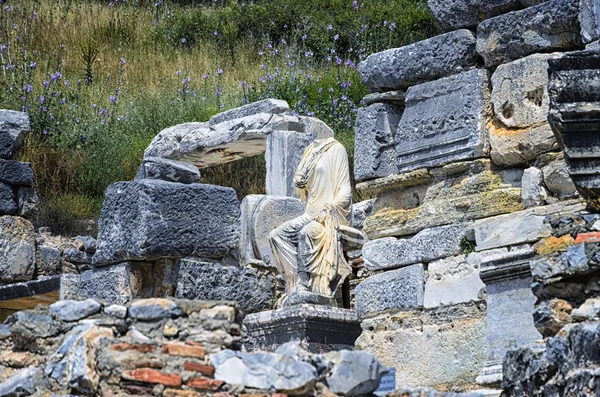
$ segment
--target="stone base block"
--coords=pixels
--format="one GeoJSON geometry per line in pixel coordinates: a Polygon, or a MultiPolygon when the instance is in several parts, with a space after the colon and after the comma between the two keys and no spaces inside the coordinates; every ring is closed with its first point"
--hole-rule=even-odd
{"type": "Polygon", "coordinates": [[[298,341],[304,349],[316,353],[335,350],[353,349],[355,341],[361,333],[360,322],[357,315],[353,310],[334,308],[323,306],[303,304],[301,305],[248,315],[244,320],[244,326],[247,331],[247,341],[246,345],[247,349],[274,351],[278,346],[291,341],[298,341]]]}
{"type": "Polygon", "coordinates": [[[479,385],[492,386],[500,386],[502,379],[502,363],[501,359],[496,361],[490,361],[486,362],[484,368],[480,371],[479,375],[476,379],[476,381],[479,385]]]}

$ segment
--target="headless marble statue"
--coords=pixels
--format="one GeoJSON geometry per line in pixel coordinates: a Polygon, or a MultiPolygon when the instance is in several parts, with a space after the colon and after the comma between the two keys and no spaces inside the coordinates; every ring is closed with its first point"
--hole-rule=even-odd
{"type": "Polygon", "coordinates": [[[351,211],[352,200],[347,153],[343,146],[333,138],[315,140],[305,151],[294,178],[294,183],[298,196],[307,203],[304,214],[281,225],[271,232],[269,237],[275,263],[280,273],[286,278],[286,298],[285,305],[304,302],[307,295],[318,298],[309,303],[320,303],[319,296],[326,301],[333,299],[340,285],[351,272],[351,268],[344,257],[339,240],[339,227],[348,225],[351,211]],[[299,295],[306,297],[298,300],[299,295]]]}

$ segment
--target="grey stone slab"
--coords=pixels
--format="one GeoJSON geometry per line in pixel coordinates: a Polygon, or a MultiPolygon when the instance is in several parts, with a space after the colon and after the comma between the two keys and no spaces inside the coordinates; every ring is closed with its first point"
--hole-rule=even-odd
{"type": "Polygon", "coordinates": [[[108,306],[103,309],[104,313],[105,313],[110,316],[123,319],[126,317],[127,313],[127,307],[122,305],[113,304],[108,306]]]}
{"type": "Polygon", "coordinates": [[[474,35],[466,28],[427,39],[404,47],[392,49],[370,55],[369,57],[358,65],[358,70],[363,82],[373,92],[403,89],[416,84],[434,80],[464,71],[474,66],[479,59],[476,52],[476,41],[474,35]]]}
{"type": "Polygon", "coordinates": [[[10,185],[0,182],[0,215],[11,215],[15,214],[18,208],[15,199],[12,187],[10,185]]]}
{"type": "Polygon", "coordinates": [[[0,384],[0,396],[4,397],[23,396],[33,395],[41,384],[43,377],[41,369],[34,367],[22,369],[0,384]]]}
{"type": "Polygon", "coordinates": [[[282,114],[283,113],[289,112],[290,108],[286,101],[271,98],[251,103],[241,107],[225,111],[214,116],[209,119],[209,125],[216,125],[231,120],[249,116],[260,113],[282,114]]]}
{"type": "Polygon", "coordinates": [[[217,262],[196,258],[185,258],[180,260],[178,281],[175,296],[180,299],[201,300],[228,300],[237,302],[246,313],[250,313],[272,308],[274,297],[275,279],[268,274],[259,274],[255,269],[235,266],[225,266],[217,262]]]}
{"type": "Polygon", "coordinates": [[[35,258],[35,263],[37,274],[40,276],[52,276],[61,273],[62,263],[62,254],[60,250],[54,246],[44,245],[39,245],[36,247],[35,258]]]}
{"type": "Polygon", "coordinates": [[[354,173],[356,181],[361,181],[388,176],[397,172],[396,159],[395,138],[396,130],[403,110],[391,105],[378,103],[358,110],[355,129],[354,173]]]}
{"type": "Polygon", "coordinates": [[[260,263],[261,266],[274,267],[271,248],[269,240],[269,234],[278,226],[303,214],[305,209],[305,203],[299,199],[291,197],[260,195],[248,195],[242,200],[241,209],[240,264],[243,266],[252,263],[260,263]]]}
{"type": "Polygon", "coordinates": [[[482,260],[488,256],[496,254],[498,250],[481,252],[475,252],[468,255],[461,255],[446,258],[432,262],[428,266],[428,277],[425,285],[424,300],[424,308],[432,308],[447,305],[453,305],[461,303],[481,301],[485,298],[483,291],[485,286],[479,276],[479,270],[482,260]]]}
{"type": "Polygon", "coordinates": [[[88,253],[95,253],[97,250],[97,243],[96,239],[90,236],[79,236],[75,237],[76,242],[83,244],[83,250],[88,253]]]}
{"type": "Polygon", "coordinates": [[[378,103],[382,103],[395,105],[403,109],[406,95],[406,90],[397,90],[395,91],[390,91],[379,93],[379,92],[367,94],[361,101],[367,106],[378,103]]]}
{"type": "Polygon", "coordinates": [[[133,260],[144,260],[195,255],[206,257],[223,257],[239,246],[239,202],[233,189],[213,185],[193,184],[182,184],[156,180],[143,180],[130,182],[118,182],[108,187],[99,221],[98,248],[93,259],[93,264],[105,264],[133,260]]]}
{"type": "Polygon", "coordinates": [[[422,230],[413,237],[406,239],[398,239],[390,237],[369,241],[363,247],[364,266],[371,271],[392,269],[421,262],[428,262],[438,259],[462,253],[461,244],[462,240],[469,234],[471,227],[467,224],[452,225],[436,227],[422,230]]]}
{"type": "Polygon", "coordinates": [[[334,136],[333,130],[323,122],[317,119],[308,117],[300,117],[299,120],[302,124],[300,131],[280,130],[273,132],[267,137],[265,158],[267,166],[266,185],[266,194],[271,195],[297,197],[293,183],[293,178],[301,159],[305,149],[316,139],[330,138],[334,136]]]}
{"type": "Polygon", "coordinates": [[[487,154],[489,149],[487,124],[490,118],[489,89],[489,76],[486,70],[476,69],[409,88],[406,100],[406,107],[395,135],[397,165],[400,173],[420,168],[438,166],[457,161],[481,157],[487,154]]]}
{"type": "Polygon", "coordinates": [[[334,393],[345,396],[355,396],[369,394],[376,390],[380,383],[382,378],[389,370],[386,366],[382,365],[375,356],[370,353],[362,351],[355,351],[344,350],[327,353],[323,356],[327,361],[332,363],[332,369],[326,377],[325,381],[330,390],[334,393]]]}
{"type": "Polygon", "coordinates": [[[33,172],[30,163],[1,159],[0,157],[0,181],[12,185],[29,186],[33,186],[33,172]]]}
{"type": "Polygon", "coordinates": [[[244,318],[243,324],[247,331],[248,336],[246,346],[247,350],[257,350],[272,351],[289,342],[299,343],[302,347],[311,352],[318,353],[326,351],[345,349],[352,349],[357,338],[361,332],[360,321],[355,311],[351,310],[310,304],[302,304],[279,309],[250,314],[244,318]]]}
{"type": "Polygon", "coordinates": [[[34,187],[18,186],[16,192],[16,197],[18,205],[18,215],[29,219],[33,218],[39,214],[40,210],[40,199],[34,187]]]}
{"type": "Polygon", "coordinates": [[[63,258],[67,261],[72,263],[81,264],[91,264],[92,262],[93,254],[73,248],[68,248],[63,251],[63,258]]]}
{"type": "Polygon", "coordinates": [[[33,278],[35,267],[35,234],[33,225],[28,221],[23,218],[10,216],[2,216],[0,219],[0,281],[7,283],[11,283],[21,281],[28,281],[33,278]]]}
{"type": "Polygon", "coordinates": [[[492,67],[521,58],[534,53],[545,53],[563,50],[577,49],[582,47],[578,18],[579,12],[579,0],[551,0],[538,5],[492,18],[480,23],[477,30],[477,51],[484,59],[486,67],[492,67]]]}
{"type": "Polygon", "coordinates": [[[21,146],[26,133],[30,131],[30,121],[27,113],[9,110],[0,109],[0,159],[12,159],[21,146]]]}
{"type": "Polygon", "coordinates": [[[43,277],[37,280],[33,280],[25,282],[21,282],[0,286],[0,301],[9,301],[22,298],[32,297],[58,291],[60,287],[60,283],[61,275],[55,275],[50,277],[43,277]]]}
{"type": "Polygon", "coordinates": [[[362,230],[365,221],[367,217],[373,214],[375,209],[375,203],[376,199],[371,199],[352,204],[352,210],[351,227],[357,229],[362,230]]]}
{"type": "Polygon", "coordinates": [[[534,54],[524,58],[499,66],[491,77],[492,89],[491,99],[496,117],[507,127],[518,127],[523,128],[547,121],[549,102],[547,89],[548,77],[547,71],[548,59],[558,56],[554,54],[534,54]]]}
{"type": "Polygon", "coordinates": [[[99,303],[92,299],[80,300],[82,301],[70,300],[63,300],[56,302],[49,306],[49,313],[54,315],[64,321],[70,322],[79,320],[99,312],[101,307],[99,303]]]}
{"type": "Polygon", "coordinates": [[[490,154],[494,163],[501,166],[511,166],[527,164],[533,160],[539,155],[550,151],[559,149],[558,143],[549,124],[544,122],[527,128],[508,128],[496,119],[490,126],[490,142],[491,150],[490,154]]]}
{"type": "Polygon", "coordinates": [[[179,316],[183,313],[174,301],[162,298],[152,298],[148,299],[136,300],[129,306],[128,311],[129,316],[136,319],[144,321],[154,321],[173,316],[179,316]]]}
{"type": "Polygon", "coordinates": [[[600,39],[600,3],[596,0],[580,0],[579,5],[579,21],[581,29],[581,36],[584,43],[588,44],[596,41],[600,39]]]}
{"type": "Polygon", "coordinates": [[[556,158],[541,168],[543,175],[544,183],[550,192],[559,197],[560,198],[577,196],[577,190],[569,175],[567,165],[562,154],[555,157],[556,158]]]}
{"type": "Polygon", "coordinates": [[[474,222],[475,238],[478,251],[506,246],[516,245],[536,241],[540,239],[551,235],[551,226],[545,222],[546,216],[555,213],[559,212],[564,208],[564,204],[559,203],[551,205],[533,208],[521,211],[489,218],[478,220],[474,222]]]}
{"type": "Polygon", "coordinates": [[[522,199],[524,208],[543,205],[548,196],[547,192],[543,184],[543,173],[539,168],[531,167],[524,170],[522,181],[522,199]]]}
{"type": "Polygon", "coordinates": [[[386,272],[374,276],[370,276],[357,286],[355,291],[356,301],[356,310],[359,316],[362,317],[383,312],[387,310],[406,310],[417,309],[423,306],[424,284],[424,272],[422,264],[417,264],[400,269],[386,272]]]}
{"type": "Polygon", "coordinates": [[[428,7],[433,17],[439,22],[443,29],[447,31],[459,29],[476,27],[480,22],[489,18],[522,8],[521,0],[452,0],[448,1],[440,0],[428,0],[428,7]]]}
{"type": "Polygon", "coordinates": [[[187,163],[156,157],[145,157],[135,177],[135,180],[146,179],[156,179],[189,184],[190,183],[196,183],[200,181],[200,173],[197,167],[187,163]]]}
{"type": "Polygon", "coordinates": [[[89,270],[80,274],[63,274],[61,279],[60,290],[60,299],[84,299],[91,298],[104,303],[113,304],[125,304],[130,302],[134,296],[134,281],[132,276],[131,266],[128,262],[116,265],[103,267],[89,270]]]}

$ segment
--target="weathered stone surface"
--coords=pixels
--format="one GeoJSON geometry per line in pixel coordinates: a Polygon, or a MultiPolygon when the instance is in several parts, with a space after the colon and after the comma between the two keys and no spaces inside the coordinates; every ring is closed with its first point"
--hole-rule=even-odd
{"type": "Polygon", "coordinates": [[[90,394],[97,390],[99,379],[99,375],[96,371],[95,364],[95,356],[99,343],[100,339],[113,337],[113,333],[110,328],[100,327],[89,324],[75,326],[66,336],[61,346],[50,359],[44,370],[45,374],[54,379],[61,384],[66,384],[70,388],[81,393],[90,394]]]}
{"type": "Polygon", "coordinates": [[[242,385],[246,387],[269,390],[273,389],[288,393],[301,394],[313,387],[317,379],[317,371],[311,364],[290,356],[274,353],[257,353],[251,354],[226,350],[211,356],[211,362],[215,369],[215,379],[222,380],[230,384],[242,385]]]}
{"type": "Polygon", "coordinates": [[[438,166],[457,161],[481,157],[488,153],[489,149],[487,124],[491,115],[491,107],[489,103],[489,76],[486,70],[476,69],[409,88],[406,99],[406,106],[395,135],[397,165],[399,171],[410,171],[418,168],[438,166]]]}
{"type": "Polygon", "coordinates": [[[301,304],[282,308],[250,314],[244,318],[243,324],[247,332],[246,348],[250,350],[275,351],[281,346],[291,341],[298,343],[306,350],[315,353],[326,351],[346,349],[352,349],[357,338],[361,332],[360,321],[355,310],[352,310],[312,304],[301,304]]]}
{"type": "Polygon", "coordinates": [[[547,90],[548,76],[547,72],[548,59],[558,56],[551,54],[534,54],[524,58],[499,66],[491,77],[492,89],[491,99],[493,104],[496,117],[506,126],[512,128],[525,128],[537,124],[546,122],[549,104],[549,99],[547,90]]]}
{"type": "Polygon", "coordinates": [[[591,43],[600,39],[600,3],[595,0],[580,0],[579,5],[579,22],[581,29],[581,38],[584,43],[591,43]]]}
{"type": "Polygon", "coordinates": [[[13,190],[11,186],[7,184],[0,182],[0,215],[13,215],[17,210],[17,203],[15,202],[13,190]]]}
{"type": "Polygon", "coordinates": [[[572,318],[577,321],[582,321],[597,320],[600,313],[600,298],[590,298],[585,301],[582,305],[572,311],[571,314],[572,318]]]}
{"type": "Polygon", "coordinates": [[[228,110],[212,117],[208,120],[210,125],[216,125],[231,120],[245,117],[260,113],[281,114],[289,111],[289,105],[284,100],[273,99],[269,98],[261,101],[251,103],[241,107],[228,110]]]}
{"type": "Polygon", "coordinates": [[[334,365],[325,379],[327,385],[332,392],[345,396],[354,396],[368,394],[377,389],[382,377],[388,372],[388,368],[380,364],[376,357],[369,353],[362,351],[355,351],[344,350],[340,351],[327,353],[323,357],[334,365]]]}
{"type": "Polygon", "coordinates": [[[297,197],[293,183],[293,179],[297,168],[299,165],[305,149],[316,139],[328,138],[334,136],[333,130],[320,120],[307,117],[302,118],[304,125],[303,131],[286,130],[274,131],[267,137],[265,158],[267,166],[266,185],[266,194],[271,195],[297,197]]]}
{"type": "Polygon", "coordinates": [[[503,166],[508,166],[525,164],[534,159],[539,155],[549,151],[558,149],[558,144],[549,124],[543,123],[525,128],[508,128],[496,119],[488,124],[489,129],[491,152],[491,157],[494,163],[503,166]]]}
{"type": "Polygon", "coordinates": [[[128,262],[110,266],[102,267],[87,271],[79,275],[75,274],[64,274],[61,279],[60,295],[61,299],[82,299],[91,298],[102,302],[118,304],[124,304],[130,302],[134,296],[134,291],[131,266],[128,262]]]}
{"type": "Polygon", "coordinates": [[[200,173],[197,167],[190,164],[158,157],[147,157],[144,158],[135,178],[135,180],[148,179],[156,179],[187,184],[192,183],[196,183],[200,181],[200,173]]]}
{"type": "Polygon", "coordinates": [[[34,394],[38,388],[39,383],[41,382],[42,372],[39,368],[26,368],[21,370],[5,381],[0,384],[0,396],[5,397],[22,396],[26,396],[34,394]]]}
{"type": "Polygon", "coordinates": [[[71,263],[82,264],[91,264],[92,262],[93,254],[83,251],[81,251],[75,248],[68,248],[63,251],[63,258],[67,261],[71,263]]]}
{"type": "Polygon", "coordinates": [[[489,255],[489,252],[481,253],[474,252],[468,255],[461,255],[447,258],[431,262],[428,266],[428,277],[425,285],[424,300],[424,308],[431,308],[446,305],[451,305],[466,302],[483,300],[484,296],[482,292],[485,287],[479,276],[479,269],[482,259],[489,255]]]}
{"type": "Polygon", "coordinates": [[[469,232],[469,226],[465,224],[443,226],[422,230],[413,237],[408,239],[385,238],[369,241],[363,247],[364,266],[370,270],[386,270],[421,262],[427,262],[461,253],[461,241],[469,232]]]}
{"type": "Polygon", "coordinates": [[[438,169],[431,170],[428,174],[435,177],[434,181],[423,188],[416,187],[417,190],[408,190],[408,195],[418,194],[418,200],[405,200],[399,201],[396,197],[403,189],[381,193],[375,204],[375,213],[366,219],[364,229],[370,239],[392,236],[400,236],[414,234],[423,229],[450,224],[461,223],[468,221],[516,211],[522,210],[520,183],[515,183],[513,176],[506,173],[492,171],[490,160],[477,160],[466,162],[454,163],[438,169]]]}
{"type": "Polygon", "coordinates": [[[162,298],[150,298],[152,299],[135,300],[129,307],[128,312],[129,316],[140,320],[149,321],[158,320],[175,315],[180,315],[181,311],[176,304],[176,303],[171,300],[162,298]]]}
{"type": "Polygon", "coordinates": [[[543,185],[543,175],[541,170],[535,167],[530,167],[524,171],[522,182],[522,195],[523,207],[527,208],[535,206],[543,205],[548,196],[547,192],[543,185]]]}
{"type": "Polygon", "coordinates": [[[577,195],[577,190],[569,175],[566,163],[562,154],[556,154],[550,162],[542,167],[544,183],[548,190],[559,198],[572,197],[577,195]]]}
{"type": "Polygon", "coordinates": [[[0,281],[6,282],[27,281],[33,278],[35,267],[35,237],[33,225],[28,221],[20,217],[2,216],[0,219],[0,281]]]}
{"type": "Polygon", "coordinates": [[[365,106],[369,106],[373,104],[380,103],[391,104],[403,108],[406,95],[406,90],[399,90],[397,91],[390,91],[379,93],[379,92],[368,94],[361,100],[364,102],[365,106]]]}
{"type": "Polygon", "coordinates": [[[369,57],[358,65],[358,70],[363,81],[372,92],[396,90],[455,74],[474,66],[479,58],[475,50],[476,42],[473,33],[464,29],[438,36],[400,48],[392,49],[370,55],[369,57]]]}
{"type": "Polygon", "coordinates": [[[9,325],[13,335],[18,335],[26,339],[45,338],[51,337],[57,335],[61,329],[53,320],[49,315],[31,310],[17,312],[9,317],[8,317],[5,323],[9,325]]]}
{"type": "Polygon", "coordinates": [[[380,178],[359,183],[356,185],[356,189],[361,192],[375,194],[383,193],[400,189],[401,188],[407,188],[421,185],[425,185],[433,181],[434,177],[425,169],[420,169],[405,173],[395,174],[380,178]]]}
{"type": "Polygon", "coordinates": [[[95,253],[97,250],[97,243],[96,239],[90,236],[77,236],[75,239],[77,242],[83,244],[83,250],[88,253],[95,253]]]}
{"type": "Polygon", "coordinates": [[[355,134],[354,173],[356,181],[361,181],[386,176],[397,172],[395,142],[394,137],[403,110],[391,105],[378,103],[358,110],[356,121],[355,134]]]}
{"type": "Polygon", "coordinates": [[[563,327],[572,322],[571,313],[573,309],[569,303],[561,299],[554,298],[548,301],[541,301],[535,308],[533,315],[533,319],[535,326],[539,333],[545,337],[551,337],[557,334],[563,327]]]}
{"type": "MultiPolygon", "coordinates": [[[[546,216],[563,210],[567,204],[562,203],[539,207],[530,209],[509,214],[479,220],[474,223],[475,237],[478,251],[505,246],[515,245],[529,242],[533,242],[551,235],[551,227],[544,220],[546,216]]],[[[578,204],[573,204],[576,208],[578,204]]]]}
{"type": "Polygon", "coordinates": [[[35,253],[35,264],[37,272],[39,276],[49,276],[61,273],[62,262],[62,258],[61,251],[57,248],[53,246],[45,245],[37,245],[35,253]]]}
{"type": "Polygon", "coordinates": [[[358,203],[354,203],[352,206],[352,216],[350,226],[356,229],[362,230],[365,221],[367,217],[373,214],[374,209],[375,199],[371,199],[369,200],[365,200],[358,203]]]}
{"type": "Polygon", "coordinates": [[[127,313],[127,309],[125,306],[114,304],[107,306],[104,309],[104,313],[105,313],[113,317],[120,318],[122,319],[126,317],[127,313]]]}
{"type": "Polygon", "coordinates": [[[46,304],[57,299],[60,286],[60,275],[46,277],[41,277],[40,279],[23,282],[18,282],[0,286],[0,305],[5,308],[16,309],[33,309],[39,304],[46,304]]]}
{"type": "Polygon", "coordinates": [[[29,117],[27,113],[1,109],[0,112],[0,159],[12,159],[17,151],[20,147],[26,134],[30,129],[30,124],[29,117]]]}
{"type": "Polygon", "coordinates": [[[93,264],[105,264],[130,260],[143,260],[196,255],[207,257],[222,257],[239,245],[239,202],[233,189],[210,185],[194,184],[187,185],[155,180],[143,180],[131,182],[118,182],[108,187],[99,222],[98,249],[93,258],[93,264]]]}
{"type": "Polygon", "coordinates": [[[241,207],[240,264],[244,266],[250,263],[258,263],[263,266],[272,267],[276,266],[272,261],[272,254],[269,239],[269,235],[274,229],[282,224],[303,214],[304,213],[305,203],[296,198],[290,197],[263,195],[248,195],[242,200],[241,207]]]}
{"type": "Polygon", "coordinates": [[[254,269],[235,266],[225,266],[219,263],[197,258],[185,258],[180,261],[179,275],[177,284],[176,297],[193,300],[228,300],[237,302],[245,312],[254,312],[271,308],[273,304],[275,280],[267,274],[261,275],[254,269]]]}
{"type": "Polygon", "coordinates": [[[551,0],[546,2],[520,11],[516,11],[489,19],[479,24],[477,31],[477,52],[484,58],[486,67],[492,67],[521,58],[534,53],[545,53],[560,50],[576,49],[581,47],[581,40],[578,19],[579,0],[551,0]]]}
{"type": "Polygon", "coordinates": [[[383,273],[369,277],[357,286],[355,291],[356,301],[356,312],[362,317],[383,312],[390,309],[401,310],[405,310],[416,309],[423,306],[424,282],[424,272],[422,263],[383,273]]]}
{"type": "Polygon", "coordinates": [[[20,162],[13,160],[5,160],[0,158],[0,181],[12,185],[33,186],[33,172],[30,163],[20,162]]]}
{"type": "Polygon", "coordinates": [[[101,305],[93,299],[87,299],[82,301],[68,300],[62,300],[49,306],[49,312],[64,321],[70,322],[71,321],[77,321],[83,318],[87,317],[100,311],[101,305]]]}
{"type": "Polygon", "coordinates": [[[40,200],[35,189],[32,187],[25,187],[21,186],[17,188],[16,196],[18,207],[18,215],[27,218],[32,218],[39,214],[40,210],[40,200]]]}
{"type": "Polygon", "coordinates": [[[472,385],[478,372],[485,361],[485,335],[486,331],[485,311],[473,306],[466,310],[460,307],[441,308],[431,312],[404,312],[379,316],[362,322],[363,332],[356,343],[356,349],[372,353],[385,365],[396,368],[396,385],[437,387],[447,389],[448,386],[472,385]]]}
{"type": "Polygon", "coordinates": [[[565,159],[569,168],[569,173],[579,192],[583,197],[591,201],[596,200],[600,195],[598,157],[597,142],[595,138],[595,133],[598,129],[598,119],[600,111],[600,54],[596,51],[569,52],[558,58],[549,60],[549,83],[548,87],[550,99],[549,121],[564,152],[565,159]]]}
{"type": "Polygon", "coordinates": [[[482,21],[498,15],[522,8],[520,0],[490,0],[486,1],[474,0],[454,0],[450,1],[436,0],[428,0],[428,7],[434,17],[446,31],[458,29],[475,27],[482,21]]]}

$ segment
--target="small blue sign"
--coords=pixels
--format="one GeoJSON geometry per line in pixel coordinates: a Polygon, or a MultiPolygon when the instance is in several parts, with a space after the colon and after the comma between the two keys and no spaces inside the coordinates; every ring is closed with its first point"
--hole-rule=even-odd
{"type": "Polygon", "coordinates": [[[395,391],[396,387],[396,368],[391,367],[389,372],[383,376],[380,382],[378,389],[374,393],[375,395],[382,396],[387,394],[387,393],[395,391]]]}

